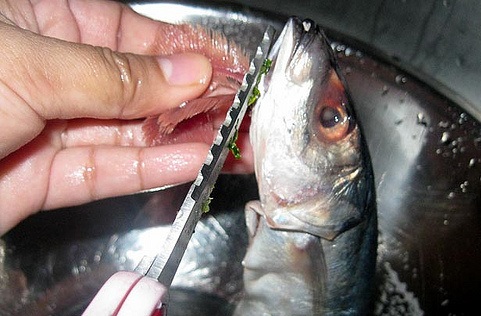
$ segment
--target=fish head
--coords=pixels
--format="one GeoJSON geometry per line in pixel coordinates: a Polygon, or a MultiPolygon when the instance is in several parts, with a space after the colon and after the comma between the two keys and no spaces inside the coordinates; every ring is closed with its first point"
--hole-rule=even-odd
{"type": "Polygon", "coordinates": [[[313,21],[290,18],[272,49],[269,58],[272,62],[270,70],[261,80],[258,87],[260,95],[253,109],[250,135],[254,153],[255,169],[263,215],[271,228],[306,232],[331,240],[344,231],[357,225],[365,219],[372,199],[372,171],[366,145],[355,117],[351,101],[330,45],[324,34],[313,21]]]}

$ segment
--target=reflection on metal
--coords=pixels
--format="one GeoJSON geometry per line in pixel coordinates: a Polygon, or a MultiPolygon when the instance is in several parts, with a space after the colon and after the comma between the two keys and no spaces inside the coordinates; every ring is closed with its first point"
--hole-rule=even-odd
{"type": "MultiPolygon", "coordinates": [[[[377,188],[380,233],[378,259],[378,300],[375,307],[376,315],[463,315],[478,307],[478,294],[481,290],[481,126],[465,110],[410,75],[377,59],[367,51],[361,51],[343,44],[343,38],[337,36],[333,44],[350,89],[372,156],[377,188]]],[[[41,213],[27,220],[0,240],[0,310],[2,315],[78,315],[107,278],[117,270],[134,268],[142,254],[155,253],[189,187],[184,185],[153,192],[100,201],[75,208],[41,213]]],[[[175,290],[171,295],[177,309],[170,311],[174,315],[227,315],[242,289],[242,274],[241,263],[247,242],[243,213],[244,203],[258,197],[253,176],[231,176],[223,175],[214,189],[211,211],[198,226],[174,281],[175,290]]],[[[167,12],[181,21],[200,23],[226,32],[230,38],[243,43],[251,52],[268,23],[281,28],[285,20],[264,13],[237,7],[159,4],[150,2],[134,7],[148,15],[162,17],[167,12]]]]}

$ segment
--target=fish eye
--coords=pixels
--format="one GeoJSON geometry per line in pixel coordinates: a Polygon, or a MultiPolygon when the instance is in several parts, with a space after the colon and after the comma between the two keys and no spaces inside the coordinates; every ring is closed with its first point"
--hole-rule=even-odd
{"type": "Polygon", "coordinates": [[[331,107],[324,107],[321,112],[320,115],[319,119],[320,123],[323,127],[324,128],[332,128],[339,124],[343,119],[342,115],[338,109],[331,107]]]}
{"type": "Polygon", "coordinates": [[[328,142],[335,142],[340,140],[347,136],[350,130],[350,121],[349,116],[343,104],[339,104],[339,106],[326,104],[321,106],[318,115],[318,127],[316,133],[318,137],[321,141],[328,142]]]}

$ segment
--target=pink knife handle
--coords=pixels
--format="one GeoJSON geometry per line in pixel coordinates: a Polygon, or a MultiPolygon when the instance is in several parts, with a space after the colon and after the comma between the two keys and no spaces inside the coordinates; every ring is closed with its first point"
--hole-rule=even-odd
{"type": "Polygon", "coordinates": [[[134,272],[121,271],[116,273],[106,281],[82,315],[85,316],[142,316],[163,315],[159,310],[167,299],[167,288],[156,280],[134,272]]]}

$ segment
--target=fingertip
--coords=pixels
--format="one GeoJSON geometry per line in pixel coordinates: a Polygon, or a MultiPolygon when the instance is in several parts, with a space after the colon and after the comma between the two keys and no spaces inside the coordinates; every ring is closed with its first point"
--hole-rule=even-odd
{"type": "MultiPolygon", "coordinates": [[[[210,83],[212,75],[212,67],[210,61],[203,55],[191,53],[183,53],[179,54],[165,55],[152,58],[147,63],[153,62],[157,64],[157,71],[152,71],[152,67],[143,67],[149,72],[138,75],[151,79],[146,81],[140,80],[142,85],[133,89],[128,90],[135,94],[135,97],[127,97],[123,99],[131,102],[122,108],[122,118],[138,118],[144,116],[150,116],[159,114],[169,109],[181,106],[185,102],[196,98],[206,91],[210,83]]],[[[131,58],[144,57],[144,56],[136,55],[131,58]]],[[[134,65],[134,61],[129,64],[134,65]]]]}

